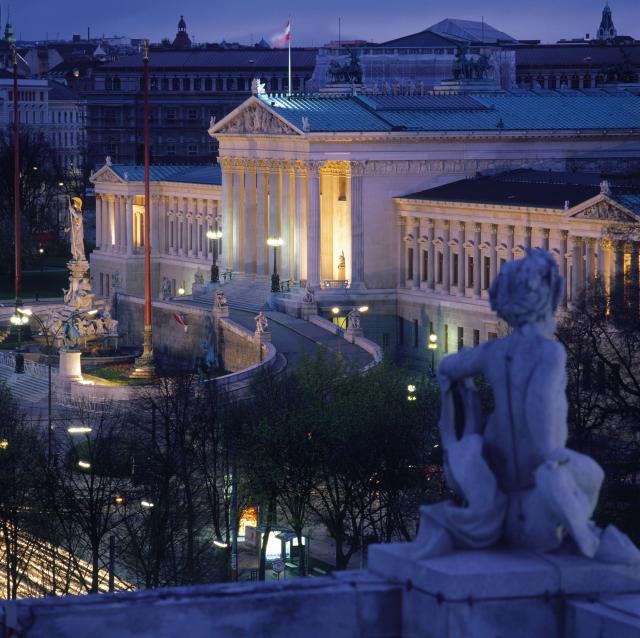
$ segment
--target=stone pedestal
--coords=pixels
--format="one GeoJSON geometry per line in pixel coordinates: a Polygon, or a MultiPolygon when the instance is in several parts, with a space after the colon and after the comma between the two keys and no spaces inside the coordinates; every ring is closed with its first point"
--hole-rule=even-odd
{"type": "Polygon", "coordinates": [[[317,304],[315,302],[309,303],[302,302],[300,306],[300,318],[307,321],[309,320],[310,316],[318,314],[317,304]]]}
{"type": "Polygon", "coordinates": [[[260,345],[272,342],[271,341],[271,335],[269,331],[268,331],[262,333],[258,333],[257,330],[254,334],[254,342],[260,345]]]}
{"type": "Polygon", "coordinates": [[[229,306],[218,306],[214,305],[212,309],[212,315],[216,324],[219,319],[229,317],[229,306]]]}
{"type": "Polygon", "coordinates": [[[363,336],[363,332],[362,328],[357,328],[347,327],[345,330],[345,338],[352,343],[354,343],[356,338],[363,336]]]}
{"type": "Polygon", "coordinates": [[[81,351],[60,349],[59,352],[59,380],[76,381],[82,380],[81,367],[81,351]]]}
{"type": "Polygon", "coordinates": [[[143,352],[141,356],[135,359],[134,364],[134,368],[130,375],[133,378],[153,380],[156,375],[152,339],[152,330],[151,326],[145,326],[143,336],[143,352]]]}
{"type": "Polygon", "coordinates": [[[517,636],[521,638],[573,638],[567,619],[576,617],[566,612],[575,601],[605,601],[609,597],[622,594],[635,595],[636,604],[640,604],[640,568],[606,564],[587,559],[576,554],[560,553],[543,554],[520,550],[498,549],[460,552],[428,560],[414,560],[411,555],[412,544],[373,545],[369,551],[369,570],[404,586],[402,594],[402,638],[483,638],[487,636],[517,636]]]}

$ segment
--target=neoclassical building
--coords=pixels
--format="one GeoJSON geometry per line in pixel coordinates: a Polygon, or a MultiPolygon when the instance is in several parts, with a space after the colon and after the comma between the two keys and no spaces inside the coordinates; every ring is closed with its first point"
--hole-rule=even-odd
{"type": "MultiPolygon", "coordinates": [[[[214,256],[219,248],[219,241],[207,239],[207,231],[218,229],[221,223],[220,206],[221,193],[219,168],[214,165],[204,166],[155,166],[150,169],[152,285],[154,297],[158,295],[163,276],[171,280],[173,295],[181,288],[190,293],[195,274],[200,269],[207,281],[214,256]]],[[[142,295],[144,288],[144,194],[143,167],[112,164],[109,160],[91,178],[96,190],[96,249],[91,255],[91,272],[94,290],[102,296],[110,296],[118,276],[123,289],[132,294],[142,295]]]]}
{"type": "MultiPolygon", "coordinates": [[[[267,238],[283,239],[275,257],[280,278],[314,287],[321,313],[338,305],[341,313],[354,305],[369,305],[363,324],[368,336],[419,365],[427,356],[426,341],[431,329],[440,335],[440,351],[490,338],[497,330],[488,306],[487,290],[502,261],[519,256],[528,246],[544,246],[554,250],[568,282],[567,299],[570,303],[592,272],[605,273],[608,280],[633,258],[636,244],[612,244],[612,215],[625,217],[625,229],[634,224],[638,209],[632,192],[620,200],[617,178],[640,170],[640,97],[628,91],[513,91],[457,92],[452,85],[448,94],[417,96],[287,96],[257,93],[208,130],[219,144],[219,165],[200,168],[208,183],[190,181],[187,171],[169,177],[158,174],[171,167],[154,167],[152,190],[152,241],[155,294],[163,275],[189,291],[194,272],[210,263],[211,247],[199,237],[218,217],[222,235],[219,265],[250,285],[266,285],[274,260],[267,238]],[[609,185],[599,185],[609,175],[609,185]]],[[[142,257],[136,227],[142,191],[141,167],[105,166],[93,178],[101,203],[98,209],[102,241],[92,257],[94,279],[120,272],[124,287],[140,291],[142,257]]]]}
{"type": "Polygon", "coordinates": [[[578,302],[589,285],[599,278],[612,301],[639,312],[640,188],[615,185],[594,174],[519,170],[496,176],[462,180],[395,199],[399,225],[400,262],[398,272],[400,320],[406,324],[401,345],[409,357],[416,338],[422,344],[431,332],[437,334],[443,353],[454,351],[464,345],[474,345],[497,336],[499,327],[487,303],[490,285],[504,263],[523,256],[529,247],[542,247],[554,253],[565,282],[562,309],[578,302]],[[426,311],[428,323],[420,321],[426,311]]]}

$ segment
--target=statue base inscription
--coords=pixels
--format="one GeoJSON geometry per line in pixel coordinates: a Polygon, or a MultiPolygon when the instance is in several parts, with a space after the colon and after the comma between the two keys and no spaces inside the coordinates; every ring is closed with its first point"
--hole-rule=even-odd
{"type": "Polygon", "coordinates": [[[576,611],[571,606],[587,599],[591,602],[608,601],[623,594],[629,595],[640,605],[640,570],[633,566],[607,564],[569,552],[544,553],[504,548],[463,551],[424,560],[414,560],[409,542],[371,546],[369,552],[369,571],[404,585],[402,593],[403,638],[466,638],[490,636],[517,636],[521,638],[554,638],[583,635],[570,632],[568,622],[576,623],[576,611]]]}

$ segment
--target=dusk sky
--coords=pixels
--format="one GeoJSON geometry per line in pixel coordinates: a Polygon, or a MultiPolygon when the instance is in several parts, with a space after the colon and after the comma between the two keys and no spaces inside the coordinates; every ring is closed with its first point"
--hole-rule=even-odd
{"type": "MultiPolygon", "coordinates": [[[[561,38],[583,37],[587,33],[594,34],[598,26],[603,0],[458,0],[454,2],[425,2],[421,0],[396,0],[392,2],[373,2],[369,0],[326,0],[322,2],[292,2],[288,0],[251,0],[231,2],[192,0],[110,0],[106,3],[75,0],[29,0],[10,6],[15,35],[27,39],[61,38],[68,39],[74,32],[86,36],[88,26],[93,35],[125,35],[133,37],[149,37],[153,42],[167,36],[173,39],[180,14],[184,14],[190,36],[197,42],[226,40],[246,43],[269,37],[292,15],[293,45],[318,45],[338,37],[338,17],[342,17],[342,37],[383,41],[421,30],[447,17],[480,20],[483,15],[486,22],[517,38],[554,42],[561,38]]],[[[619,34],[627,34],[640,38],[640,0],[613,0],[611,4],[614,22],[619,34]]],[[[2,3],[2,24],[6,21],[7,4],[2,3]]]]}

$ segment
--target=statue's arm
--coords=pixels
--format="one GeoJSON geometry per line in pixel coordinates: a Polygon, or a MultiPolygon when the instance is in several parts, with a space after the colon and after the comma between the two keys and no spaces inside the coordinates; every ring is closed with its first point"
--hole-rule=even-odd
{"type": "Polygon", "coordinates": [[[566,354],[561,344],[555,341],[545,340],[539,350],[539,360],[529,382],[526,393],[525,406],[525,413],[527,425],[534,445],[540,457],[547,458],[552,451],[565,445],[566,441],[566,427],[567,407],[566,392],[566,354]]]}
{"type": "Polygon", "coordinates": [[[445,357],[438,368],[438,379],[441,387],[444,391],[451,383],[471,377],[475,377],[483,372],[483,362],[485,358],[485,351],[490,346],[490,342],[486,342],[480,346],[473,348],[464,348],[457,353],[445,357]]]}

